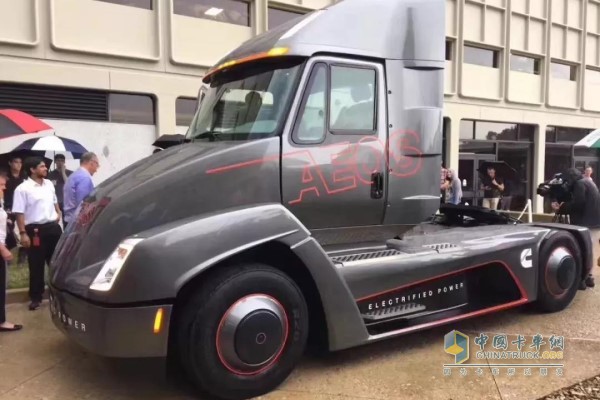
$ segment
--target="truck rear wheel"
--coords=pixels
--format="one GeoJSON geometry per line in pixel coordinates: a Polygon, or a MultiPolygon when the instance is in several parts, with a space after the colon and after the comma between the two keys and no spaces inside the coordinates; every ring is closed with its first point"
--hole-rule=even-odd
{"type": "Polygon", "coordinates": [[[540,250],[538,286],[538,298],[536,305],[539,310],[545,312],[555,312],[565,309],[572,301],[578,290],[582,277],[582,259],[579,247],[575,239],[570,233],[562,231],[558,231],[551,234],[543,243],[540,250]]]}
{"type": "Polygon", "coordinates": [[[190,380],[201,390],[222,399],[246,399],[268,393],[280,385],[290,374],[304,352],[308,331],[308,311],[302,292],[292,279],[279,270],[263,264],[250,264],[226,268],[209,277],[193,294],[182,311],[180,323],[177,327],[180,361],[190,380]]]}

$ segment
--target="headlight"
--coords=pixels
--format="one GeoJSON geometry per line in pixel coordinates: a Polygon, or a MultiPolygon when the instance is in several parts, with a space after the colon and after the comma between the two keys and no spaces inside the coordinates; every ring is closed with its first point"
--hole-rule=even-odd
{"type": "Polygon", "coordinates": [[[98,274],[90,286],[90,289],[98,291],[109,291],[130,254],[138,243],[144,239],[127,239],[121,242],[106,261],[98,274]]]}

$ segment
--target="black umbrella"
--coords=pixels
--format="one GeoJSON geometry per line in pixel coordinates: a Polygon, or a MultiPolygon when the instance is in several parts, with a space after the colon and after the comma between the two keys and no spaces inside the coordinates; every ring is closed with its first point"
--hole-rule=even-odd
{"type": "Polygon", "coordinates": [[[185,136],[181,134],[166,134],[160,136],[153,144],[153,146],[158,147],[164,149],[177,145],[181,144],[185,138],[185,136]]]}
{"type": "Polygon", "coordinates": [[[42,157],[42,158],[49,169],[53,161],[53,160],[45,156],[43,151],[21,150],[17,150],[12,152],[4,153],[0,154],[0,170],[4,170],[6,171],[10,170],[9,161],[13,156],[19,156],[23,162],[29,157],[35,156],[42,157]]]}
{"type": "Polygon", "coordinates": [[[484,176],[487,176],[487,170],[490,166],[494,168],[497,176],[506,180],[515,181],[519,181],[519,176],[516,170],[504,161],[484,161],[477,170],[484,176]]]}

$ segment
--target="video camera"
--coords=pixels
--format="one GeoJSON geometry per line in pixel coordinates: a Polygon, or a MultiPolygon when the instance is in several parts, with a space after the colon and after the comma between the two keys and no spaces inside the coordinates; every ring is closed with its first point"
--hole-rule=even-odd
{"type": "Polygon", "coordinates": [[[538,186],[537,190],[537,194],[545,198],[549,198],[560,203],[570,201],[572,198],[572,183],[567,179],[563,173],[558,173],[550,180],[542,183],[538,186]]]}

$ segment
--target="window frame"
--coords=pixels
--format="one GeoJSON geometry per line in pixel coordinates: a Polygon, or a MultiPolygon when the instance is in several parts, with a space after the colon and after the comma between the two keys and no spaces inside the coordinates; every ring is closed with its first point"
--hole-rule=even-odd
{"type": "Polygon", "coordinates": [[[580,71],[579,66],[569,62],[555,59],[551,59],[549,65],[549,74],[551,79],[556,80],[572,82],[578,83],[580,76],[580,71]],[[569,68],[569,78],[563,78],[555,75],[553,71],[553,65],[563,66],[569,68]]]}
{"type": "Polygon", "coordinates": [[[374,65],[366,65],[356,64],[349,61],[322,59],[317,59],[311,66],[302,89],[302,93],[294,117],[289,136],[292,144],[297,145],[315,145],[324,143],[329,136],[377,136],[379,132],[379,120],[378,113],[379,109],[380,81],[379,69],[374,65]],[[375,86],[373,92],[374,113],[373,116],[373,129],[369,130],[355,129],[357,130],[337,129],[331,129],[331,122],[330,113],[331,109],[332,67],[341,67],[370,70],[374,72],[374,78],[375,86]],[[303,140],[298,137],[298,128],[302,118],[308,99],[308,90],[313,81],[313,73],[319,65],[324,65],[326,69],[326,88],[325,109],[326,115],[325,132],[320,140],[303,140]]]}
{"type": "Polygon", "coordinates": [[[378,100],[377,102],[379,94],[378,87],[379,78],[377,69],[375,67],[364,65],[360,65],[344,62],[339,62],[334,62],[328,63],[328,103],[330,105],[332,89],[331,91],[332,71],[332,67],[363,69],[374,71],[374,80],[375,86],[373,89],[373,104],[374,108],[373,121],[373,129],[369,130],[353,129],[332,129],[330,110],[328,110],[327,121],[327,131],[334,135],[361,135],[365,136],[370,135],[376,135],[378,131],[378,100]]]}
{"type": "MultiPolygon", "coordinates": [[[[252,0],[230,0],[230,1],[239,3],[243,3],[247,9],[247,16],[246,20],[243,24],[230,21],[222,21],[212,18],[201,15],[192,15],[184,13],[176,12],[177,5],[176,4],[177,0],[168,0],[172,2],[172,14],[185,17],[198,19],[207,20],[220,23],[238,26],[242,26],[252,28],[254,19],[254,9],[252,0]]],[[[221,10],[226,10],[226,7],[221,10]]],[[[179,0],[182,1],[186,0],[179,0]]]]}
{"type": "Polygon", "coordinates": [[[188,96],[180,95],[182,96],[178,96],[175,100],[175,114],[176,126],[185,126],[189,127],[189,126],[193,120],[195,114],[197,110],[198,102],[198,98],[196,98],[188,96]],[[191,116],[190,120],[187,124],[181,125],[179,123],[182,116],[180,116],[177,106],[179,100],[182,100],[191,101],[195,102],[194,109],[191,116]]]}
{"type": "Polygon", "coordinates": [[[309,144],[321,144],[326,140],[328,132],[329,99],[327,95],[330,89],[329,70],[328,63],[324,61],[316,61],[311,67],[305,83],[302,87],[302,96],[295,116],[293,125],[290,136],[291,139],[294,144],[304,145],[309,144]],[[325,98],[325,109],[324,114],[325,122],[323,132],[323,134],[320,139],[309,140],[298,138],[298,132],[310,94],[308,91],[312,86],[317,75],[317,69],[322,66],[324,66],[326,75],[325,76],[326,81],[325,98]]]}
{"type": "Polygon", "coordinates": [[[473,65],[485,68],[490,68],[500,70],[502,66],[502,50],[495,48],[490,47],[480,44],[476,44],[469,42],[465,42],[463,45],[462,54],[463,52],[462,61],[464,64],[473,65]],[[493,54],[492,65],[486,65],[467,61],[467,57],[465,57],[467,52],[466,49],[471,48],[477,50],[489,51],[493,54]]]}
{"type": "MultiPolygon", "coordinates": [[[[305,15],[310,11],[301,11],[297,9],[278,4],[273,4],[269,2],[267,6],[267,31],[268,31],[277,27],[281,25],[277,25],[272,27],[269,25],[271,20],[269,13],[270,10],[285,12],[293,14],[297,14],[297,16],[292,18],[298,18],[305,15]]],[[[290,20],[283,23],[289,22],[290,20]]]]}
{"type": "Polygon", "coordinates": [[[157,98],[154,94],[150,93],[133,92],[115,91],[107,92],[107,104],[106,102],[107,109],[108,121],[106,122],[112,123],[129,124],[146,125],[157,126],[158,118],[157,111],[157,107],[158,103],[157,98]],[[148,98],[151,103],[151,114],[152,122],[129,121],[119,120],[114,120],[113,117],[112,98],[114,95],[119,96],[123,96],[144,98],[148,98]]]}
{"type": "Polygon", "coordinates": [[[509,63],[508,61],[509,67],[509,71],[514,72],[519,72],[531,75],[538,76],[542,76],[543,68],[543,58],[529,54],[525,54],[514,51],[510,53],[509,63]],[[518,57],[533,60],[533,72],[521,71],[517,69],[513,69],[513,62],[512,64],[513,57],[518,57]]]}

